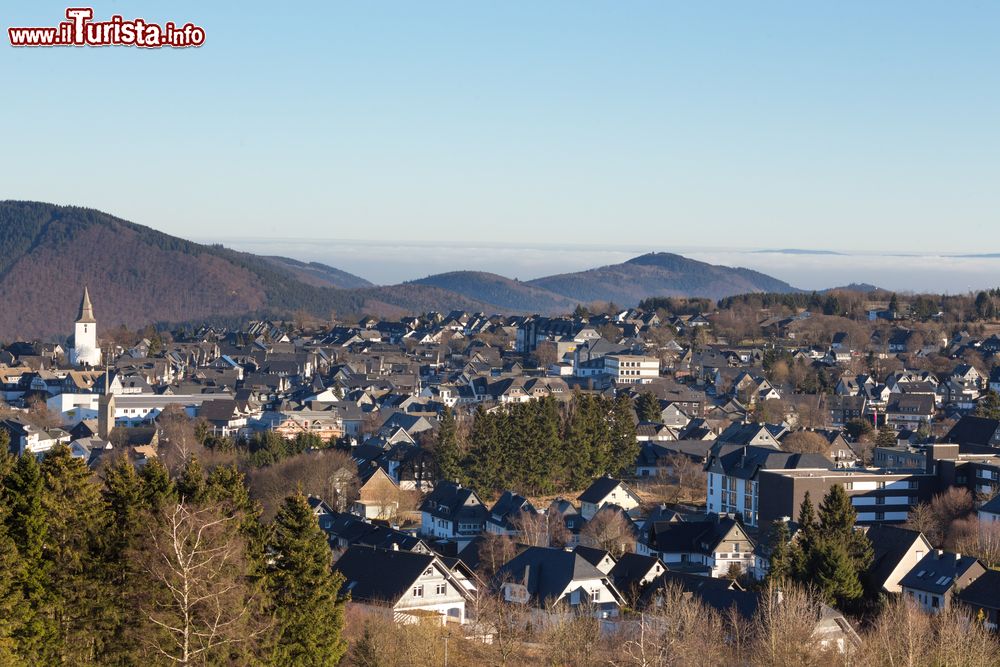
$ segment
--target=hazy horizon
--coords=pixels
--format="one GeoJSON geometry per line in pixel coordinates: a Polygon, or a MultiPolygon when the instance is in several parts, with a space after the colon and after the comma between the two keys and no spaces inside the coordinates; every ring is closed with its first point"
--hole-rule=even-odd
{"type": "Polygon", "coordinates": [[[393,284],[451,271],[485,271],[524,281],[555,274],[578,271],[621,262],[649,252],[670,252],[708,263],[756,270],[805,290],[820,290],[856,283],[867,283],[898,292],[962,293],[1000,286],[1000,257],[977,256],[972,253],[853,253],[840,249],[811,250],[751,248],[714,248],[702,246],[654,247],[641,243],[613,245],[603,244],[546,244],[435,242],[396,243],[384,240],[329,239],[282,239],[252,238],[234,239],[200,238],[202,243],[221,243],[232,248],[258,254],[280,255],[303,261],[315,261],[355,274],[376,284],[393,284]]]}

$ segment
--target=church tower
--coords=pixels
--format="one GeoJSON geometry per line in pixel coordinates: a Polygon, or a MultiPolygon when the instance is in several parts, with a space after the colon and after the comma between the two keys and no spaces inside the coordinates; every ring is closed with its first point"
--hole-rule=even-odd
{"type": "Polygon", "coordinates": [[[97,325],[89,295],[89,289],[85,287],[78,318],[75,323],[75,328],[73,344],[70,350],[70,362],[76,366],[84,366],[97,367],[101,365],[102,355],[97,342],[97,325]]]}

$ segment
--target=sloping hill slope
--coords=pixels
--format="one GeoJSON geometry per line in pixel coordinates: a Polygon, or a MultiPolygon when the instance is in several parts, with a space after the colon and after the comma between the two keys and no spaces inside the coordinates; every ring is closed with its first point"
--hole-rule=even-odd
{"type": "Polygon", "coordinates": [[[791,285],[754,270],[713,265],[669,253],[652,253],[634,258],[623,263],[572,273],[551,276],[532,280],[529,284],[563,295],[578,302],[613,301],[622,305],[632,305],[645,298],[653,296],[696,296],[717,299],[737,294],[755,292],[771,292],[782,293],[796,291],[791,285]]]}
{"type": "Polygon", "coordinates": [[[533,312],[549,313],[554,312],[571,311],[577,303],[570,298],[521,281],[513,280],[493,273],[472,271],[456,271],[426,277],[406,284],[430,286],[461,294],[473,300],[490,304],[504,311],[533,312]]]}

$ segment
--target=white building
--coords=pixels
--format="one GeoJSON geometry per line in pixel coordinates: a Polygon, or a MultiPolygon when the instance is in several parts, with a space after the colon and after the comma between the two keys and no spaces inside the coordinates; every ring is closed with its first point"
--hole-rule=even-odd
{"type": "Polygon", "coordinates": [[[80,366],[100,367],[102,359],[102,355],[97,340],[97,325],[89,295],[89,289],[85,287],[78,317],[75,323],[74,337],[69,351],[71,365],[80,366]]]}
{"type": "Polygon", "coordinates": [[[610,377],[612,381],[623,384],[645,384],[659,378],[660,363],[658,358],[638,355],[606,355],[604,359],[604,373],[610,377]]]}

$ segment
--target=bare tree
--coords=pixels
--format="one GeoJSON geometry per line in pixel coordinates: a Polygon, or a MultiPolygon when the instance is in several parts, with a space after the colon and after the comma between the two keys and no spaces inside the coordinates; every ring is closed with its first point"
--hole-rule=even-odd
{"type": "Polygon", "coordinates": [[[611,553],[617,557],[627,552],[635,551],[636,539],[632,526],[619,510],[607,509],[602,509],[589,520],[581,531],[580,538],[581,544],[602,549],[611,553]]]}
{"type": "Polygon", "coordinates": [[[509,536],[492,533],[485,533],[478,546],[479,572],[484,580],[489,581],[506,562],[513,558],[517,551],[515,543],[509,536]]]}
{"type": "Polygon", "coordinates": [[[244,556],[244,546],[238,532],[238,517],[225,515],[214,507],[198,508],[181,502],[165,509],[150,528],[148,546],[138,557],[154,588],[141,606],[142,619],[150,628],[142,634],[150,652],[178,665],[188,665],[204,661],[209,654],[227,645],[247,641],[257,633],[248,627],[252,597],[244,578],[247,566],[244,556]]]}
{"type": "Polygon", "coordinates": [[[762,592],[754,622],[754,632],[756,639],[753,650],[753,664],[780,667],[787,665],[831,665],[831,650],[824,650],[815,635],[820,618],[821,603],[805,590],[794,586],[781,591],[772,583],[762,592]]]}
{"type": "Polygon", "coordinates": [[[565,526],[562,516],[556,513],[543,513],[522,511],[512,518],[511,522],[519,534],[519,542],[530,546],[551,547],[562,547],[568,542],[569,533],[565,526]]]}
{"type": "Polygon", "coordinates": [[[950,533],[950,539],[956,551],[976,557],[989,567],[994,568],[1000,566],[1000,522],[990,521],[986,522],[980,521],[976,516],[968,519],[957,519],[952,525],[950,533]]]}
{"type": "Polygon", "coordinates": [[[781,440],[781,447],[783,451],[802,453],[813,453],[826,455],[829,451],[830,445],[826,438],[819,434],[808,430],[801,430],[790,433],[781,440]]]}

